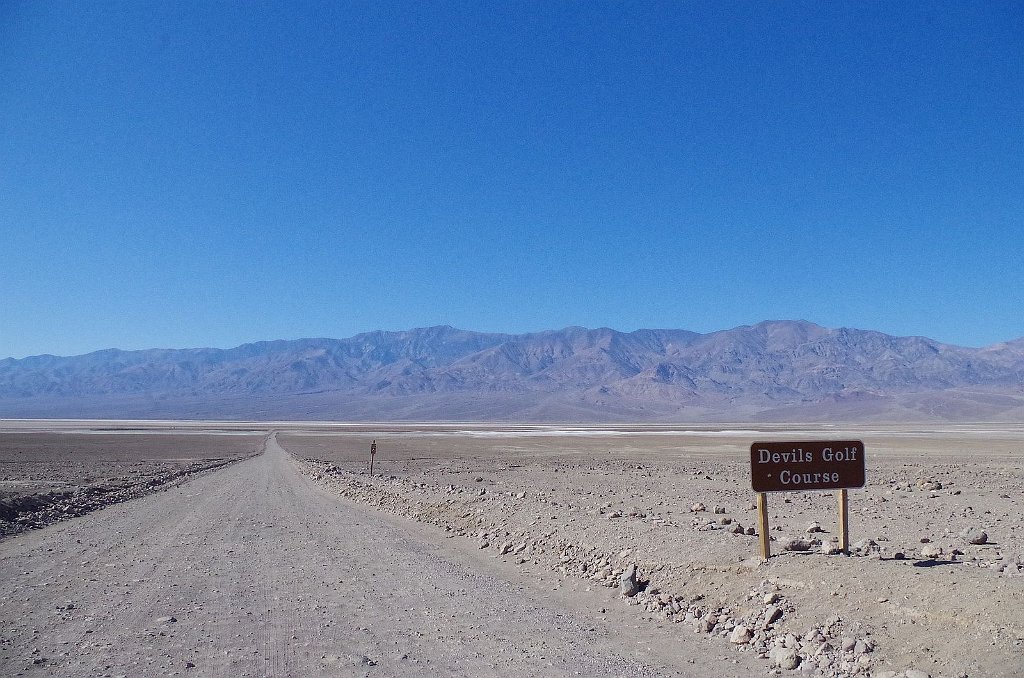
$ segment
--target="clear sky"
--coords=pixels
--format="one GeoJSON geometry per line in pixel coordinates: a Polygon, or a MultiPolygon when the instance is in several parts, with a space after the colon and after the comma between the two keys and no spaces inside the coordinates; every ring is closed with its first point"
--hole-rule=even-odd
{"type": "Polygon", "coordinates": [[[483,331],[524,332],[575,325],[710,331],[771,319],[800,319],[977,346],[1024,336],[1024,12],[1018,2],[490,2],[48,2],[0,1],[0,356],[80,353],[103,348],[230,346],[254,340],[325,336],[443,324],[483,331]]]}

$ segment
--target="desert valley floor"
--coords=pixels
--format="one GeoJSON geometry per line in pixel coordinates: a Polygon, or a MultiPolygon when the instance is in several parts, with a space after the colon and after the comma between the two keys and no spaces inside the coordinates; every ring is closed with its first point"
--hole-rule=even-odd
{"type": "Polygon", "coordinates": [[[1021,514],[1024,425],[778,426],[518,426],[475,424],[363,424],[0,420],[0,675],[5,676],[800,676],[1021,676],[1024,672],[1024,522],[1021,514]],[[836,497],[829,492],[769,494],[773,558],[759,559],[754,494],[750,488],[749,447],[755,440],[860,439],[867,450],[867,486],[850,492],[851,554],[835,554],[836,497]],[[369,447],[375,439],[374,476],[368,474],[369,447]]]}

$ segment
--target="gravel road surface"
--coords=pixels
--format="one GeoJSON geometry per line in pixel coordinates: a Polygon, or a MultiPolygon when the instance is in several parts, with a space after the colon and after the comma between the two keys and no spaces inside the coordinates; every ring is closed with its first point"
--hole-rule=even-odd
{"type": "Polygon", "coordinates": [[[388,516],[329,494],[298,473],[295,463],[272,437],[263,453],[163,492],[0,542],[0,675],[7,676],[546,676],[747,676],[765,672],[756,657],[737,656],[702,638],[650,625],[639,627],[629,609],[611,600],[608,590],[588,591],[541,576],[536,577],[446,538],[442,530],[388,516]]]}

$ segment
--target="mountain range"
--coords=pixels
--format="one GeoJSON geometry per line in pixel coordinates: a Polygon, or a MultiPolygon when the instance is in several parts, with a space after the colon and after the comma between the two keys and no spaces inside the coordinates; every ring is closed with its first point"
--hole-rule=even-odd
{"type": "Polygon", "coordinates": [[[0,360],[0,417],[195,418],[270,419],[622,422],[661,421],[1012,421],[1024,418],[1024,338],[979,349],[955,346],[920,337],[897,337],[874,331],[823,327],[804,321],[770,321],[705,334],[682,330],[639,330],[631,332],[575,327],[520,335],[471,332],[444,326],[393,332],[375,331],[344,339],[306,339],[252,343],[229,349],[104,350],[74,357],[41,356],[0,360]]]}

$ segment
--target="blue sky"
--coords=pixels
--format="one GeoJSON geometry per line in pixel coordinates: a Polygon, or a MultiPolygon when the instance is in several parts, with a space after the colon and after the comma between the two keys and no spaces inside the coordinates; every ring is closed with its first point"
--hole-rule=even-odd
{"type": "Polygon", "coordinates": [[[75,354],[103,348],[231,346],[253,340],[323,336],[444,324],[475,330],[517,332],[569,326],[666,327],[708,331],[771,319],[801,319],[977,346],[1024,336],[1024,17],[1017,3],[501,2],[123,2],[50,3],[13,1],[0,4],[0,355],[75,354]]]}

